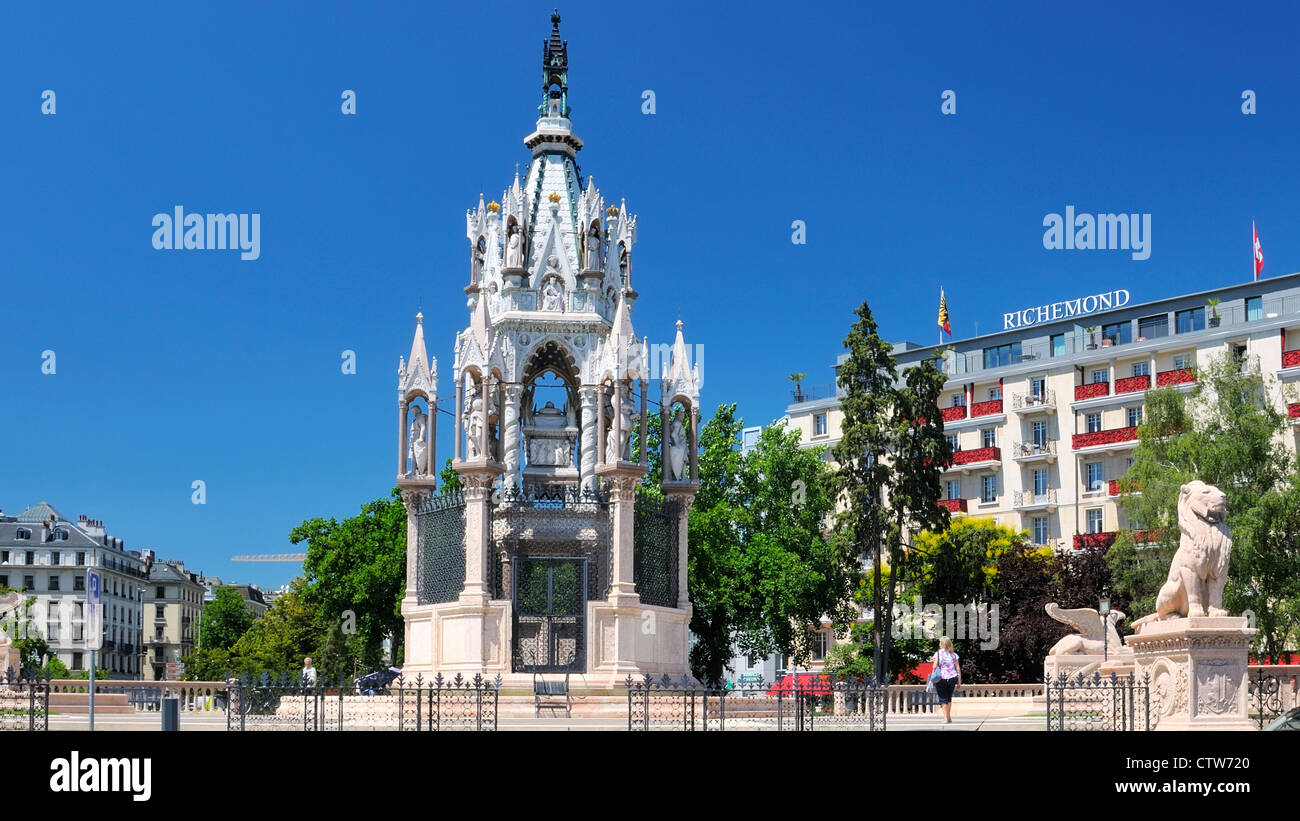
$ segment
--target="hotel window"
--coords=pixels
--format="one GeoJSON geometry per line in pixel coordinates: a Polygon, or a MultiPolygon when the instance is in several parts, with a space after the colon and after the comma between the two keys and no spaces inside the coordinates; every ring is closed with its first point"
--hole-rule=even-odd
{"type": "Polygon", "coordinates": [[[47,611],[47,622],[46,629],[48,641],[54,642],[59,640],[59,623],[58,604],[54,601],[49,601],[47,611]]]}
{"type": "Polygon", "coordinates": [[[984,349],[984,364],[985,370],[1014,364],[1020,361],[1021,355],[1021,344],[1017,342],[984,349]]]}
{"type": "Polygon", "coordinates": [[[32,565],[36,564],[34,551],[26,551],[25,560],[26,558],[25,564],[32,565]]]}
{"type": "Polygon", "coordinates": [[[984,448],[996,447],[996,430],[992,428],[985,428],[981,430],[982,446],[984,448]]]}
{"type": "Polygon", "coordinates": [[[982,485],[981,500],[986,503],[996,501],[997,493],[997,478],[996,474],[987,474],[982,477],[982,485]]]}
{"type": "Polygon", "coordinates": [[[1185,333],[1199,331],[1205,328],[1205,308],[1195,308],[1190,310],[1179,311],[1175,313],[1175,324],[1177,333],[1185,333]]]}
{"type": "Polygon", "coordinates": [[[989,401],[995,401],[1000,400],[1003,398],[1001,386],[995,386],[988,389],[988,397],[989,401]]]}
{"type": "Polygon", "coordinates": [[[1047,423],[1044,421],[1036,421],[1032,423],[1031,432],[1031,436],[1033,445],[1039,448],[1045,447],[1047,443],[1047,423]]]}
{"type": "Polygon", "coordinates": [[[827,415],[824,413],[814,415],[814,435],[817,436],[826,435],[827,431],[827,415]]]}
{"type": "Polygon", "coordinates": [[[1139,336],[1148,339],[1153,339],[1168,336],[1169,332],[1169,323],[1167,313],[1139,319],[1139,336]]]}
{"type": "Polygon", "coordinates": [[[1257,321],[1263,318],[1262,303],[1262,297],[1247,297],[1245,301],[1246,313],[1246,321],[1257,321]]]}
{"type": "Polygon", "coordinates": [[[1109,382],[1109,368],[1092,370],[1091,381],[1093,384],[1109,382]]]}
{"type": "Polygon", "coordinates": [[[73,641],[82,641],[84,638],[84,603],[79,601],[74,603],[74,617],[73,628],[74,632],[73,641]]]}
{"type": "Polygon", "coordinates": [[[160,599],[166,598],[165,587],[160,586],[156,588],[156,593],[155,598],[160,599]]]}
{"type": "Polygon", "coordinates": [[[1131,407],[1127,409],[1127,427],[1135,427],[1141,424],[1142,418],[1142,407],[1131,407]]]}
{"type": "Polygon", "coordinates": [[[1065,338],[1065,334],[1057,334],[1050,337],[1050,356],[1055,357],[1064,356],[1066,353],[1065,338]]]}
{"type": "Polygon", "coordinates": [[[48,578],[48,584],[47,589],[50,591],[58,591],[59,589],[60,579],[58,575],[50,575],[48,578]]]}
{"type": "Polygon", "coordinates": [[[1086,433],[1095,433],[1102,430],[1101,421],[1101,414],[1097,412],[1086,414],[1085,421],[1086,433]]]}
{"type": "Polygon", "coordinates": [[[31,591],[35,591],[34,575],[23,575],[23,585],[26,590],[31,591]]]}
{"type": "Polygon", "coordinates": [[[1037,496],[1042,496],[1047,493],[1048,487],[1048,478],[1046,469],[1036,469],[1034,472],[1034,494],[1037,496]]]}
{"type": "Polygon", "coordinates": [[[1087,510],[1087,533],[1099,533],[1103,532],[1103,510],[1099,508],[1096,508],[1087,510]]]}
{"type": "Polygon", "coordinates": [[[20,528],[16,530],[15,537],[18,540],[28,540],[31,538],[31,534],[30,530],[20,528]]]}
{"type": "Polygon", "coordinates": [[[1049,522],[1048,517],[1035,517],[1033,520],[1033,540],[1035,544],[1042,545],[1047,543],[1049,530],[1048,528],[1049,522]]]}
{"type": "Polygon", "coordinates": [[[952,396],[951,407],[964,407],[966,403],[965,395],[964,392],[952,396]]]}
{"type": "Polygon", "coordinates": [[[1174,368],[1176,370],[1182,370],[1191,368],[1194,361],[1192,355],[1178,355],[1173,358],[1174,368]]]}
{"type": "Polygon", "coordinates": [[[82,652],[73,651],[72,656],[72,663],[71,670],[81,670],[83,663],[83,656],[82,652]]]}
{"type": "Polygon", "coordinates": [[[1132,364],[1132,376],[1136,377],[1141,376],[1148,376],[1150,373],[1150,362],[1137,362],[1132,364]]]}
{"type": "Polygon", "coordinates": [[[10,559],[10,551],[6,550],[0,552],[0,563],[8,563],[10,559]]]}
{"type": "Polygon", "coordinates": [[[1110,340],[1114,345],[1129,344],[1132,340],[1132,325],[1131,320],[1102,326],[1102,338],[1110,340]]]}
{"type": "Polygon", "coordinates": [[[1040,400],[1044,398],[1046,394],[1045,379],[1041,377],[1030,379],[1030,396],[1040,400]]]}
{"type": "Polygon", "coordinates": [[[165,619],[165,605],[158,604],[160,605],[156,605],[155,614],[155,618],[160,619],[165,619]]]}
{"type": "Polygon", "coordinates": [[[1090,463],[1086,465],[1087,491],[1098,491],[1102,490],[1104,486],[1103,473],[1103,465],[1100,463],[1090,463]]]}
{"type": "Polygon", "coordinates": [[[959,490],[960,484],[959,480],[949,480],[946,482],[947,494],[947,499],[952,500],[960,499],[960,494],[959,490]]]}
{"type": "Polygon", "coordinates": [[[51,566],[57,566],[61,564],[61,559],[59,551],[52,551],[51,556],[51,566]]]}
{"type": "Polygon", "coordinates": [[[821,661],[825,659],[827,647],[827,634],[823,631],[817,631],[815,632],[810,632],[809,638],[810,642],[811,660],[816,661],[821,661]]]}
{"type": "Polygon", "coordinates": [[[76,552],[76,565],[84,565],[86,555],[84,551],[76,552]]]}
{"type": "Polygon", "coordinates": [[[952,451],[955,453],[959,450],[959,443],[958,445],[959,438],[957,434],[951,434],[946,436],[949,445],[952,451]]]}

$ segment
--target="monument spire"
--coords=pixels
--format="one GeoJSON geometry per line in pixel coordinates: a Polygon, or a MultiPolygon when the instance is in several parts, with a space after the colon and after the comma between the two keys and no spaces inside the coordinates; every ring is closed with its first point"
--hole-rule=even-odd
{"type": "Polygon", "coordinates": [[[543,102],[539,109],[542,116],[563,117],[568,118],[570,111],[567,101],[567,41],[561,39],[559,28],[561,18],[556,8],[551,17],[552,29],[549,41],[544,42],[543,61],[544,93],[543,102]]]}

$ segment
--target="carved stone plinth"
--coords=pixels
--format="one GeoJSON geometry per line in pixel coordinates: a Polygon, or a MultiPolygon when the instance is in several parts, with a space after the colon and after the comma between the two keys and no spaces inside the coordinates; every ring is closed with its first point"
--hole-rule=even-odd
{"type": "Polygon", "coordinates": [[[1158,730],[1251,730],[1256,726],[1248,717],[1247,668],[1250,643],[1256,631],[1248,627],[1245,617],[1184,617],[1146,623],[1138,634],[1126,638],[1127,645],[1133,649],[1135,676],[1151,675],[1151,721],[1158,730]]]}

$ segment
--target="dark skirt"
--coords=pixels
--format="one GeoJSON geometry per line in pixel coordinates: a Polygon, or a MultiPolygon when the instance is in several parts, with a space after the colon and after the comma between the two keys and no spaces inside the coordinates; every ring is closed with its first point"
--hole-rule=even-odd
{"type": "Polygon", "coordinates": [[[939,704],[946,704],[951,702],[958,679],[954,677],[950,679],[939,679],[935,684],[935,688],[938,698],[939,704]]]}

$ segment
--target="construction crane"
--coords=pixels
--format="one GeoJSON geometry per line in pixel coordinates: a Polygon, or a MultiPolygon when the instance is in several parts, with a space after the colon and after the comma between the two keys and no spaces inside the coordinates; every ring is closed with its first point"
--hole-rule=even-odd
{"type": "Polygon", "coordinates": [[[277,554],[254,554],[233,556],[230,561],[241,562],[302,562],[307,558],[307,553],[279,553],[277,554]]]}

